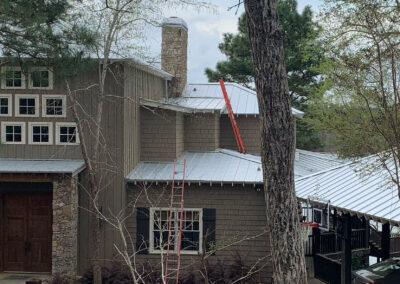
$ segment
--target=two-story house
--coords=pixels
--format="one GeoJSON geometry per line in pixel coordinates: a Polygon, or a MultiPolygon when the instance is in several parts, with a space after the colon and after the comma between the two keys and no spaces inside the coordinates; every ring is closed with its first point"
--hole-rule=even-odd
{"type": "MultiPolygon", "coordinates": [[[[134,245],[140,251],[135,262],[159,262],[161,250],[157,244],[163,232],[158,231],[160,216],[164,216],[169,206],[169,190],[172,177],[174,160],[186,160],[185,195],[185,221],[189,224],[184,231],[182,258],[195,266],[200,255],[209,248],[209,243],[226,244],[245,239],[215,252],[209,261],[230,261],[238,253],[246,265],[261,268],[258,272],[263,283],[269,283],[272,272],[269,257],[269,235],[265,230],[266,218],[265,214],[260,151],[258,108],[255,92],[235,84],[227,84],[227,90],[248,155],[238,153],[221,90],[217,83],[197,84],[186,83],[188,27],[184,21],[177,18],[169,18],[164,21],[162,29],[162,70],[135,59],[113,60],[114,76],[107,76],[106,91],[110,95],[105,104],[102,122],[102,135],[107,153],[104,157],[104,164],[111,169],[105,178],[108,183],[101,196],[100,202],[103,212],[117,212],[134,202],[135,208],[127,219],[127,227],[134,245]]],[[[88,207],[88,197],[85,187],[87,180],[80,142],[80,137],[63,82],[54,81],[54,71],[38,66],[27,71],[3,62],[0,97],[0,271],[52,272],[74,276],[82,273],[90,266],[91,236],[88,207]]],[[[79,92],[80,106],[89,117],[95,112],[96,90],[88,87],[95,81],[98,72],[95,68],[78,76],[71,86],[79,92]]],[[[101,255],[105,265],[118,257],[114,245],[121,242],[117,232],[105,224],[102,227],[101,255]]],[[[306,152],[299,151],[296,156],[296,174],[302,176],[332,165],[333,161],[324,161],[315,168],[303,164],[310,157],[306,152]]],[[[293,116],[301,117],[303,112],[293,109],[293,116]]]]}

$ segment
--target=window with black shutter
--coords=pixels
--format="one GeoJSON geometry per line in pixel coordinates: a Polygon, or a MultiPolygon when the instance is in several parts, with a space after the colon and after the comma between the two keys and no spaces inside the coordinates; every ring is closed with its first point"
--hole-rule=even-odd
{"type": "MultiPolygon", "coordinates": [[[[171,232],[169,248],[171,252],[177,253],[179,241],[179,233],[181,214],[181,208],[176,208],[151,208],[150,211],[150,253],[160,253],[168,250],[168,231],[169,221],[171,221],[171,232]]],[[[202,252],[202,244],[201,240],[202,234],[202,209],[188,208],[184,208],[182,214],[182,222],[181,249],[181,253],[186,254],[197,254],[202,252]]]]}
{"type": "Polygon", "coordinates": [[[137,208],[137,224],[136,245],[136,249],[138,254],[146,254],[148,253],[149,245],[149,226],[150,220],[149,209],[147,208],[137,208]]]}
{"type": "Polygon", "coordinates": [[[216,209],[212,208],[204,208],[203,211],[203,242],[206,253],[215,249],[216,235],[216,209]]]}

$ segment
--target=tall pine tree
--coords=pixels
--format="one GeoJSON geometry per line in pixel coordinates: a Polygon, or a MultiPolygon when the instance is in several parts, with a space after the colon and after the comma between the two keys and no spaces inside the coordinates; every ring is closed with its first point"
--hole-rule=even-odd
{"type": "MultiPolygon", "coordinates": [[[[311,8],[307,5],[300,14],[297,10],[297,0],[278,0],[278,7],[279,21],[283,31],[283,43],[286,69],[288,77],[289,91],[292,105],[307,113],[307,101],[309,97],[317,93],[322,83],[322,77],[319,71],[320,64],[324,61],[323,51],[317,39],[321,31],[321,27],[313,21],[311,8]]],[[[220,51],[227,56],[227,61],[217,62],[215,70],[207,68],[205,72],[210,82],[216,81],[221,77],[227,82],[235,82],[251,88],[254,84],[254,77],[252,60],[250,50],[249,36],[246,23],[246,15],[242,14],[238,21],[238,33],[234,34],[230,33],[224,34],[224,40],[219,46],[220,51]]],[[[315,132],[303,121],[297,121],[297,147],[304,149],[313,149],[321,147],[322,145],[315,132]]]]}
{"type": "Polygon", "coordinates": [[[79,0],[2,0],[0,3],[0,47],[3,58],[6,58],[7,64],[13,63],[19,65],[25,69],[33,62],[39,61],[43,64],[49,66],[53,69],[57,69],[56,76],[64,76],[72,71],[78,67],[80,62],[96,44],[97,35],[93,32],[78,23],[78,14],[69,13],[73,7],[74,2],[79,0]],[[33,60],[23,60],[28,58],[33,60]]]}

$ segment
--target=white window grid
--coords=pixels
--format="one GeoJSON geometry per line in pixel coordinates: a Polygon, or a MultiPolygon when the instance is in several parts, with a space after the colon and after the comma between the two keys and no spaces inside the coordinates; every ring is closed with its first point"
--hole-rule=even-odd
{"type": "MultiPolygon", "coordinates": [[[[167,248],[165,243],[163,250],[159,249],[161,240],[158,241],[156,247],[154,235],[156,232],[163,240],[168,238],[168,227],[170,208],[150,208],[150,237],[149,241],[150,245],[150,253],[166,253],[167,248]]],[[[184,208],[183,214],[182,233],[182,242],[184,242],[184,237],[185,233],[194,233],[198,234],[198,249],[194,250],[185,250],[185,248],[181,247],[181,254],[198,254],[202,252],[202,233],[203,229],[202,214],[202,209],[194,208],[184,208]],[[197,222],[197,226],[193,224],[197,222]]],[[[177,253],[179,222],[181,208],[173,208],[171,225],[173,242],[170,246],[170,252],[177,253]]]]}
{"type": "Polygon", "coordinates": [[[39,117],[39,95],[33,94],[18,94],[16,95],[15,96],[15,116],[18,117],[39,117]],[[29,111],[33,110],[35,112],[33,113],[21,114],[21,110],[30,112],[29,111]],[[33,101],[34,105],[29,104],[33,101]]]}
{"type": "Polygon", "coordinates": [[[45,117],[66,117],[66,96],[64,95],[42,95],[42,116],[45,117]],[[57,102],[61,102],[61,106],[58,105],[57,102]],[[49,110],[50,114],[47,114],[49,110]],[[58,115],[57,112],[61,112],[58,115]],[[52,112],[53,114],[50,113],[52,112]]]}
{"type": "Polygon", "coordinates": [[[6,66],[1,68],[1,73],[2,77],[1,84],[3,89],[25,89],[25,75],[22,71],[20,67],[12,66],[6,66]],[[6,76],[9,71],[13,72],[13,76],[12,80],[13,82],[12,86],[7,86],[7,80],[8,78],[6,76]],[[21,86],[15,86],[15,81],[17,80],[21,80],[21,86]],[[20,78],[16,78],[15,76],[15,72],[21,72],[20,78]]]}
{"type": "Polygon", "coordinates": [[[80,143],[78,129],[76,123],[56,123],[56,144],[59,145],[76,145],[80,143]],[[74,134],[75,136],[75,142],[69,141],[71,142],[65,142],[63,141],[63,137],[67,137],[67,141],[71,139],[74,134]],[[62,133],[65,128],[67,128],[67,133],[62,133]],[[74,133],[70,132],[73,127],[74,129],[74,133]]]}
{"type": "Polygon", "coordinates": [[[49,122],[30,122],[28,123],[29,131],[28,130],[29,138],[29,144],[40,145],[49,145],[53,144],[53,123],[49,122]],[[35,128],[40,131],[38,132],[40,133],[35,133],[35,128]],[[35,141],[38,137],[40,141],[35,141]],[[47,141],[42,141],[45,140],[45,139],[47,135],[47,141]],[[47,132],[46,130],[45,128],[47,128],[47,132]]]}
{"type": "Polygon", "coordinates": [[[25,144],[25,122],[12,122],[9,121],[5,122],[1,122],[1,139],[2,143],[7,144],[25,144]],[[15,141],[15,140],[18,136],[19,135],[21,136],[20,141],[15,141]],[[9,137],[13,137],[11,141],[7,141],[8,136],[9,137]],[[17,128],[20,128],[20,131],[17,131],[17,128]]]}
{"type": "Polygon", "coordinates": [[[44,67],[32,67],[30,70],[29,77],[28,75],[29,87],[31,89],[37,89],[52,90],[53,88],[53,72],[50,70],[44,67]],[[33,78],[32,74],[35,72],[40,72],[43,71],[47,71],[48,73],[48,86],[47,86],[41,87],[43,86],[35,87],[33,84],[33,78]]]}
{"type": "Polygon", "coordinates": [[[10,94],[0,94],[0,116],[11,116],[12,114],[12,95],[10,94]],[[7,110],[7,112],[4,111],[7,110]]]}

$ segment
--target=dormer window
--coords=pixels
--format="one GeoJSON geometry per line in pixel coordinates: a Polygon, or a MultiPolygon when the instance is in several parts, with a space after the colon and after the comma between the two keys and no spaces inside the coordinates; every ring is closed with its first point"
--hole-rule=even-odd
{"type": "Polygon", "coordinates": [[[15,116],[18,117],[38,117],[39,115],[39,97],[40,96],[36,95],[18,94],[14,97],[16,98],[15,109],[15,116]]]}
{"type": "Polygon", "coordinates": [[[53,87],[53,76],[52,72],[45,68],[38,67],[34,67],[33,69],[32,67],[29,77],[29,88],[36,89],[52,89],[53,87]]]}
{"type": "Polygon", "coordinates": [[[42,98],[42,113],[43,117],[66,117],[66,99],[65,95],[43,95],[42,98]]]}
{"type": "Polygon", "coordinates": [[[24,89],[25,87],[25,77],[20,67],[3,67],[2,70],[2,88],[5,89],[24,89]]]}

